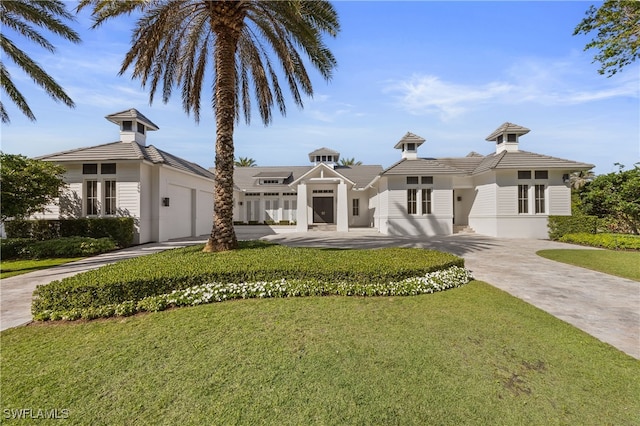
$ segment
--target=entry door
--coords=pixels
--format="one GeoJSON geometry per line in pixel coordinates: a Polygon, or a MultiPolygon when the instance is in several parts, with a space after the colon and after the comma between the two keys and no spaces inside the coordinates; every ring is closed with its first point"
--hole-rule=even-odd
{"type": "Polygon", "coordinates": [[[313,223],[334,223],[333,208],[333,197],[313,197],[313,223]]]}

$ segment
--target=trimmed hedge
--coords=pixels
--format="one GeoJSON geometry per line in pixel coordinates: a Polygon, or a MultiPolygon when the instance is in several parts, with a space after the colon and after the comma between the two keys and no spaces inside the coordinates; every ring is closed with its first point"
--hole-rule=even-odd
{"type": "Polygon", "coordinates": [[[430,250],[402,248],[390,248],[366,250],[350,250],[286,247],[258,241],[240,242],[241,249],[213,254],[202,252],[202,245],[166,251],[120,262],[35,288],[32,310],[34,316],[46,311],[62,311],[118,304],[129,301],[136,302],[148,296],[154,296],[213,282],[235,283],[269,281],[276,279],[288,279],[311,280],[321,283],[341,282],[366,283],[384,283],[400,281],[454,266],[464,267],[464,260],[451,254],[430,250]]]}
{"type": "Polygon", "coordinates": [[[117,218],[87,218],[52,220],[12,220],[5,223],[6,234],[11,238],[29,238],[41,241],[67,237],[89,237],[97,239],[107,237],[115,241],[119,248],[126,248],[132,244],[134,235],[134,219],[130,217],[121,217],[117,218]]]}
{"type": "Polygon", "coordinates": [[[90,256],[114,250],[117,248],[116,243],[109,238],[68,237],[69,238],[59,238],[54,240],[38,241],[23,238],[17,239],[3,239],[0,243],[2,259],[14,259],[16,258],[25,259],[57,258],[90,256]]]}
{"type": "Polygon", "coordinates": [[[550,240],[559,240],[564,234],[586,233],[593,234],[597,233],[599,223],[599,219],[595,216],[581,215],[576,215],[572,216],[549,216],[548,220],[549,236],[550,240]]]}
{"type": "Polygon", "coordinates": [[[559,241],[563,242],[604,248],[614,250],[640,250],[640,236],[636,235],[599,233],[601,234],[576,233],[574,234],[567,234],[561,237],[559,241]]]}

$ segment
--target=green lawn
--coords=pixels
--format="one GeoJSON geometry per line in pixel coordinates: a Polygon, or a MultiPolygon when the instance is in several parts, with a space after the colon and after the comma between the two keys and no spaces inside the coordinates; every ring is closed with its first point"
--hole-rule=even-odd
{"type": "Polygon", "coordinates": [[[31,272],[38,270],[44,269],[82,259],[82,257],[78,257],[76,258],[56,258],[50,259],[28,260],[3,260],[0,264],[0,279],[2,279],[31,272]]]}
{"type": "Polygon", "coordinates": [[[475,281],[463,287],[430,295],[403,297],[322,297],[241,300],[108,320],[68,323],[47,323],[2,331],[0,361],[3,411],[20,408],[69,410],[65,424],[222,424],[337,424],[459,425],[463,424],[540,425],[567,424],[577,425],[638,424],[640,412],[640,362],[528,304],[482,282],[475,281]]]}
{"type": "Polygon", "coordinates": [[[586,249],[552,249],[538,251],[537,254],[544,258],[577,266],[638,281],[640,281],[640,251],[634,251],[593,250],[586,249]]]}

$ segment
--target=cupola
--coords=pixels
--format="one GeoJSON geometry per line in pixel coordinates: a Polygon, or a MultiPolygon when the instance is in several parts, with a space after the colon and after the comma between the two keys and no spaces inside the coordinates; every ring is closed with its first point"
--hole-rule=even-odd
{"type": "Polygon", "coordinates": [[[323,147],[312,152],[308,154],[309,156],[309,161],[315,165],[322,163],[335,167],[338,163],[340,155],[340,153],[336,151],[323,147]]]}
{"type": "Polygon", "coordinates": [[[402,150],[402,159],[407,159],[412,160],[418,158],[417,151],[418,147],[424,143],[425,139],[410,132],[407,132],[403,137],[393,148],[402,150]]]}
{"type": "Polygon", "coordinates": [[[504,151],[511,152],[519,151],[519,137],[528,133],[530,129],[511,123],[505,122],[485,139],[486,141],[495,142],[496,144],[496,153],[500,153],[504,151]]]}
{"type": "Polygon", "coordinates": [[[135,142],[142,146],[146,146],[146,135],[148,131],[154,131],[160,128],[152,122],[140,112],[133,108],[130,109],[105,116],[105,118],[120,127],[120,141],[126,143],[135,142]]]}

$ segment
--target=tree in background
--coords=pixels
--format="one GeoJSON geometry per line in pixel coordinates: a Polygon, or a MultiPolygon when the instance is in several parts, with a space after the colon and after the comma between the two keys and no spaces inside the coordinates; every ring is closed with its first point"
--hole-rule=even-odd
{"type": "Polygon", "coordinates": [[[592,5],[586,12],[586,16],[574,30],[574,35],[581,34],[586,35],[596,30],[598,35],[585,46],[585,50],[597,48],[598,52],[594,58],[594,62],[599,61],[602,67],[597,71],[601,74],[607,73],[609,78],[637,59],[640,55],[640,1],[605,0],[599,9],[592,5]]]}
{"type": "Polygon", "coordinates": [[[280,86],[277,68],[281,67],[295,103],[302,108],[302,94],[313,95],[313,88],[305,66],[310,63],[327,81],[331,76],[337,60],[323,42],[323,35],[336,36],[339,29],[337,13],[329,1],[269,1],[143,0],[121,2],[110,0],[81,0],[78,10],[91,5],[94,27],[113,17],[138,11],[142,12],[142,17],[137,21],[132,35],[133,45],[126,55],[120,71],[122,75],[131,65],[133,78],[140,78],[143,86],[149,85],[151,103],[160,84],[162,88],[162,100],[167,103],[174,87],[179,86],[184,110],[199,122],[202,90],[204,86],[212,87],[211,106],[214,112],[216,129],[214,182],[214,211],[212,231],[204,248],[206,252],[230,250],[238,246],[233,224],[234,126],[242,111],[247,124],[250,118],[252,93],[257,101],[257,108],[265,126],[271,122],[274,103],[283,115],[286,111],[284,95],[280,86]]]}
{"type": "Polygon", "coordinates": [[[63,180],[64,168],[52,163],[28,158],[21,155],[5,154],[0,152],[0,178],[1,194],[0,202],[1,220],[4,221],[9,218],[24,218],[43,210],[45,206],[52,203],[66,185],[63,180]]]}
{"type": "MultiPolygon", "coordinates": [[[[39,27],[75,43],[80,42],[80,36],[63,22],[67,20],[72,21],[74,16],[66,10],[64,1],[54,0],[40,1],[18,0],[0,1],[0,21],[3,27],[10,29],[28,40],[37,44],[51,52],[55,53],[55,48],[39,31],[39,27]]],[[[0,33],[0,45],[5,57],[9,58],[52,98],[56,101],[60,101],[71,108],[75,106],[71,98],[67,95],[59,84],[10,39],[6,37],[6,29],[0,33]]],[[[0,79],[2,89],[8,97],[24,115],[32,121],[37,120],[26,100],[14,83],[5,65],[4,61],[0,59],[0,79]]],[[[11,122],[4,103],[0,100],[0,119],[3,124],[11,122]]]]}
{"type": "Polygon", "coordinates": [[[362,162],[360,161],[356,161],[355,158],[351,157],[353,158],[341,158],[339,164],[343,166],[355,166],[362,165],[362,162]]]}
{"type": "Polygon", "coordinates": [[[253,167],[257,166],[257,164],[255,160],[251,158],[247,157],[239,157],[239,159],[235,161],[235,166],[240,167],[253,167]]]}
{"type": "Polygon", "coordinates": [[[590,170],[586,171],[582,170],[583,171],[578,171],[570,174],[570,184],[572,189],[577,190],[581,189],[583,187],[588,183],[592,181],[595,177],[594,171],[590,170]]]}
{"type": "Polygon", "coordinates": [[[603,175],[599,175],[583,187],[579,194],[583,211],[587,214],[610,219],[611,230],[638,234],[640,230],[640,163],[636,164],[633,169],[625,170],[623,165],[616,163],[619,167],[618,171],[603,175]]]}

